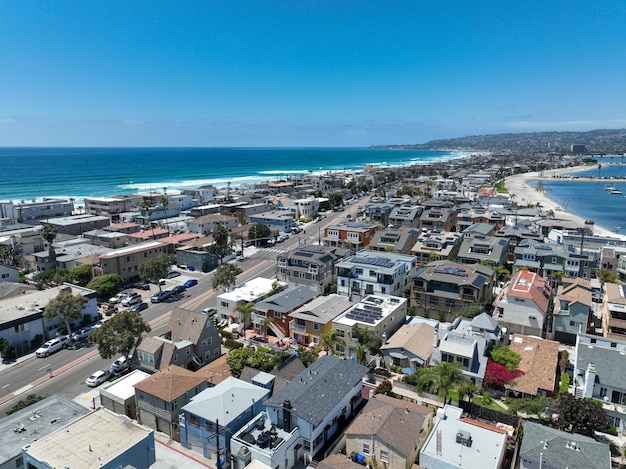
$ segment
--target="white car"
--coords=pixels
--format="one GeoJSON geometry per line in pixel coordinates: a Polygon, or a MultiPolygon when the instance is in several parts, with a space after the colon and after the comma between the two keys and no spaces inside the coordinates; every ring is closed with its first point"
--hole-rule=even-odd
{"type": "Polygon", "coordinates": [[[45,342],[42,346],[36,350],[36,356],[41,358],[42,357],[46,357],[66,347],[68,343],[68,339],[65,337],[58,337],[45,342]]]}
{"type": "Polygon", "coordinates": [[[138,303],[142,302],[142,296],[136,293],[131,293],[130,295],[126,297],[121,301],[121,305],[124,307],[128,307],[138,303]]]}
{"type": "Polygon", "coordinates": [[[130,365],[130,361],[128,357],[126,356],[121,356],[112,364],[111,368],[114,372],[119,373],[127,369],[130,365]]]}
{"type": "Polygon", "coordinates": [[[97,386],[103,383],[109,379],[112,375],[111,369],[106,369],[104,370],[99,370],[95,372],[90,376],[89,376],[85,382],[88,386],[93,387],[97,386]]]}

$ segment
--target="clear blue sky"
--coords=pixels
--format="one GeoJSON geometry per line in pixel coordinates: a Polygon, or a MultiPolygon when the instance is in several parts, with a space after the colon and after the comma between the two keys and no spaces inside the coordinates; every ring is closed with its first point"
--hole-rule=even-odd
{"type": "Polygon", "coordinates": [[[431,139],[488,133],[613,128],[626,128],[626,1],[533,0],[459,1],[223,0],[140,0],[130,1],[0,0],[0,146],[366,146],[372,144],[422,143],[431,139]]]}

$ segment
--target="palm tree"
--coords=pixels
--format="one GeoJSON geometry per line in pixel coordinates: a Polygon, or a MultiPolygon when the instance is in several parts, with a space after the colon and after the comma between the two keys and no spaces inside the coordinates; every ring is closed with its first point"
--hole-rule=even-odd
{"type": "Polygon", "coordinates": [[[162,204],[165,217],[165,222],[166,228],[169,235],[169,229],[167,213],[167,207],[169,203],[169,200],[166,193],[167,187],[163,187],[163,194],[160,200],[161,205],[162,204]]]}
{"type": "Polygon", "coordinates": [[[458,403],[460,407],[461,402],[466,396],[471,403],[473,397],[480,389],[467,378],[463,378],[457,385],[456,389],[458,393],[459,399],[458,403]]]}
{"type": "Polygon", "coordinates": [[[251,315],[254,308],[254,302],[249,302],[242,305],[236,307],[235,310],[241,313],[241,315],[243,322],[244,330],[247,329],[251,322],[251,315]]]}
{"type": "Polygon", "coordinates": [[[54,268],[56,268],[56,254],[54,248],[52,244],[56,238],[58,233],[57,228],[47,222],[43,227],[40,233],[49,246],[49,262],[54,264],[54,268]]]}
{"type": "Polygon", "coordinates": [[[319,341],[318,347],[320,350],[335,354],[337,345],[341,345],[345,344],[345,341],[339,337],[338,330],[333,329],[328,332],[321,335],[319,341]]]}
{"type": "Polygon", "coordinates": [[[260,324],[262,326],[264,339],[267,339],[267,331],[273,322],[273,318],[267,316],[265,317],[264,317],[260,324]]]}
{"type": "Polygon", "coordinates": [[[441,397],[445,404],[448,392],[459,384],[463,378],[459,363],[450,363],[444,362],[425,369],[420,376],[420,386],[423,388],[429,387],[441,397]]]}
{"type": "Polygon", "coordinates": [[[222,224],[216,224],[212,231],[212,235],[215,242],[219,250],[220,263],[221,265],[224,255],[225,248],[228,244],[228,240],[229,236],[228,231],[222,224]]]}

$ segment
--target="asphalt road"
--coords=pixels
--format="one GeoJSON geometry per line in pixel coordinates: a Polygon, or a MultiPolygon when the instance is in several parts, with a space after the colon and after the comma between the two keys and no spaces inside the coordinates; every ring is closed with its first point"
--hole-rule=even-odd
{"type": "MultiPolygon", "coordinates": [[[[2,365],[0,369],[0,414],[3,414],[20,399],[31,393],[41,396],[59,393],[73,399],[77,396],[90,390],[84,383],[86,378],[96,370],[110,367],[115,358],[105,360],[100,357],[94,344],[83,344],[74,348],[62,350],[46,358],[38,358],[33,354],[20,362],[9,366],[2,365]]],[[[357,205],[366,202],[356,201],[346,207],[345,212],[326,212],[327,217],[318,223],[310,223],[303,227],[304,231],[279,244],[265,248],[244,248],[243,260],[236,261],[244,271],[238,278],[239,284],[257,277],[273,278],[276,274],[276,258],[278,253],[288,251],[301,245],[317,243],[327,225],[346,220],[348,213],[354,217],[357,211],[357,205]]],[[[152,284],[151,291],[138,291],[151,306],[141,313],[147,323],[151,324],[152,330],[151,335],[159,335],[165,326],[173,305],[199,311],[208,306],[216,306],[216,296],[222,292],[212,290],[212,274],[185,271],[181,270],[181,276],[169,279],[163,288],[167,289],[183,283],[188,279],[196,278],[199,284],[190,288],[177,301],[170,303],[150,304],[149,298],[158,288],[152,284]]]]}

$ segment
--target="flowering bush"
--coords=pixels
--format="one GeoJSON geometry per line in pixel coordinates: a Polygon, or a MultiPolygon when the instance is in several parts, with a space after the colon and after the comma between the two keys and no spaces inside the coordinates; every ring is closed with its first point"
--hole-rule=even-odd
{"type": "Polygon", "coordinates": [[[512,371],[509,371],[506,366],[498,363],[490,359],[488,359],[483,385],[484,388],[499,390],[504,391],[507,384],[524,374],[521,370],[517,369],[512,371]]]}

